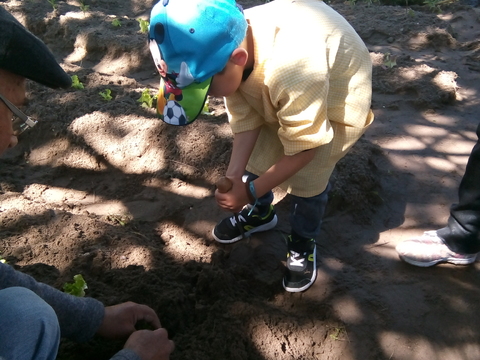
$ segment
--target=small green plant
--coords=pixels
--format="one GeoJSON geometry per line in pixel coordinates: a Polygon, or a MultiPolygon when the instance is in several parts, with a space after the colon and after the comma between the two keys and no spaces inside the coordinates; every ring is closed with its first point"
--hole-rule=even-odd
{"type": "Polygon", "coordinates": [[[397,65],[396,60],[396,56],[393,56],[388,52],[384,54],[383,61],[383,66],[390,69],[397,65]]]}
{"type": "Polygon", "coordinates": [[[107,218],[108,220],[118,224],[122,226],[126,226],[130,220],[126,217],[121,215],[108,215],[107,218]]]}
{"type": "Polygon", "coordinates": [[[53,10],[56,10],[58,7],[57,0],[47,0],[50,5],[52,6],[53,10]]]}
{"type": "Polygon", "coordinates": [[[6,261],[1,255],[0,258],[0,263],[6,263],[6,261]]]}
{"type": "Polygon", "coordinates": [[[84,87],[83,83],[81,83],[77,75],[74,75],[70,78],[72,78],[72,87],[79,90],[84,89],[84,87]]]}
{"type": "Polygon", "coordinates": [[[84,297],[85,295],[85,289],[87,289],[88,288],[86,283],[82,275],[78,274],[73,277],[74,281],[73,283],[65,283],[63,286],[63,291],[66,293],[79,297],[84,297]]]}
{"type": "Polygon", "coordinates": [[[354,7],[356,3],[357,0],[347,0],[347,2],[348,2],[350,6],[354,7]]]}
{"type": "Polygon", "coordinates": [[[99,92],[99,94],[105,101],[109,101],[112,100],[111,91],[110,89],[105,89],[105,91],[101,92],[99,92]]]}
{"type": "Polygon", "coordinates": [[[85,1],[84,0],[80,0],[80,8],[84,14],[85,17],[85,14],[89,9],[90,6],[85,4],[85,1]]]}
{"type": "Polygon", "coordinates": [[[155,96],[152,96],[150,93],[150,89],[146,88],[148,89],[143,90],[141,97],[136,101],[139,102],[140,102],[142,107],[148,108],[152,108],[153,106],[153,101],[155,98],[155,96]]]}
{"type": "Polygon", "coordinates": [[[208,96],[205,102],[204,106],[202,110],[202,114],[205,115],[206,115],[210,116],[214,114],[214,111],[210,111],[209,108],[209,99],[208,96]]]}
{"type": "Polygon", "coordinates": [[[147,33],[148,31],[149,26],[149,22],[145,20],[141,19],[137,19],[138,23],[139,21],[140,31],[142,33],[147,33]]]}
{"type": "Polygon", "coordinates": [[[112,22],[112,26],[116,27],[120,27],[121,25],[121,23],[119,19],[115,18],[112,22]]]}
{"type": "Polygon", "coordinates": [[[441,0],[425,0],[424,3],[429,9],[431,11],[436,13],[440,13],[441,11],[440,4],[445,1],[441,0]]]}
{"type": "Polygon", "coordinates": [[[331,334],[330,335],[331,338],[335,340],[339,340],[339,336],[342,330],[341,328],[335,328],[333,333],[331,334]]]}

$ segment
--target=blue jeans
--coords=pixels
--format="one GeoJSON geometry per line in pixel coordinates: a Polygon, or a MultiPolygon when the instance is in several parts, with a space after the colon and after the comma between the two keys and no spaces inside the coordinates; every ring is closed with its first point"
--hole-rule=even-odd
{"type": "MultiPolygon", "coordinates": [[[[318,195],[306,198],[293,195],[289,195],[291,198],[291,206],[289,219],[292,233],[295,236],[309,239],[313,238],[315,239],[319,235],[323,217],[328,199],[328,194],[331,188],[331,184],[328,184],[326,189],[318,195]]],[[[274,196],[272,191],[269,191],[263,196],[259,198],[258,205],[261,207],[269,206],[273,202],[274,196]]],[[[249,182],[257,178],[258,176],[252,173],[246,171],[244,181],[249,182]]]]}
{"type": "Polygon", "coordinates": [[[10,287],[0,291],[0,360],[22,360],[31,359],[54,360],[57,354],[60,341],[60,329],[57,317],[53,309],[42,299],[29,289],[18,287],[10,287]]]}

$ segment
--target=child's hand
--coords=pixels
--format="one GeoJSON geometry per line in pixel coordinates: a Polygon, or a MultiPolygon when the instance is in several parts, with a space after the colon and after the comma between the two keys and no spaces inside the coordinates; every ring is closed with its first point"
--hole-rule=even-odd
{"type": "MultiPolygon", "coordinates": [[[[225,190],[220,187],[216,190],[215,195],[217,203],[221,208],[227,211],[235,212],[239,212],[249,201],[247,190],[245,184],[241,178],[227,178],[232,184],[230,189],[226,192],[220,192],[225,190]]],[[[228,186],[225,188],[228,189],[228,186]]]]}

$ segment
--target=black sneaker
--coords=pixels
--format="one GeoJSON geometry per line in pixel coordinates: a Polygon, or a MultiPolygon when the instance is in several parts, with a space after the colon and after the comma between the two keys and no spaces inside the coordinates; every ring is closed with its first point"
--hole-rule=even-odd
{"type": "Polygon", "coordinates": [[[288,250],[287,255],[287,270],[283,280],[283,286],[287,292],[300,292],[309,288],[315,281],[317,272],[316,265],[316,244],[314,239],[306,239],[294,240],[290,234],[287,241],[287,246],[288,250]]]}
{"type": "Polygon", "coordinates": [[[274,207],[270,205],[267,212],[264,216],[260,216],[256,207],[249,216],[248,215],[253,205],[247,205],[241,212],[236,215],[226,218],[219,222],[212,231],[213,236],[215,240],[221,243],[232,243],[242,239],[243,237],[247,237],[253,233],[263,231],[269,230],[276,226],[277,222],[277,217],[275,213],[274,207]]]}

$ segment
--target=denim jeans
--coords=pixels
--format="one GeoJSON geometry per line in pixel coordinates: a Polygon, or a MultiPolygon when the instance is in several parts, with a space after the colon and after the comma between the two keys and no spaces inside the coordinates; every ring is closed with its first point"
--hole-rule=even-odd
{"type": "Polygon", "coordinates": [[[42,299],[29,289],[18,287],[12,287],[0,290],[0,360],[23,360],[31,359],[54,360],[57,354],[60,341],[60,329],[57,317],[53,309],[42,299]]]}
{"type": "Polygon", "coordinates": [[[452,251],[463,254],[471,254],[480,252],[480,123],[477,128],[477,142],[472,151],[468,160],[466,170],[459,187],[459,203],[451,206],[448,224],[445,228],[438,230],[437,234],[444,240],[446,244],[452,251]]]}
{"type": "MultiPolygon", "coordinates": [[[[289,219],[292,233],[294,236],[311,239],[312,238],[316,239],[320,232],[321,225],[328,199],[328,194],[331,188],[329,183],[326,188],[321,194],[311,197],[306,198],[293,195],[289,195],[291,198],[291,206],[289,219]]],[[[270,205],[273,201],[274,197],[273,192],[271,190],[258,199],[258,205],[262,207],[270,205]]],[[[258,176],[247,171],[243,179],[245,182],[249,182],[257,178],[258,176]]]]}

